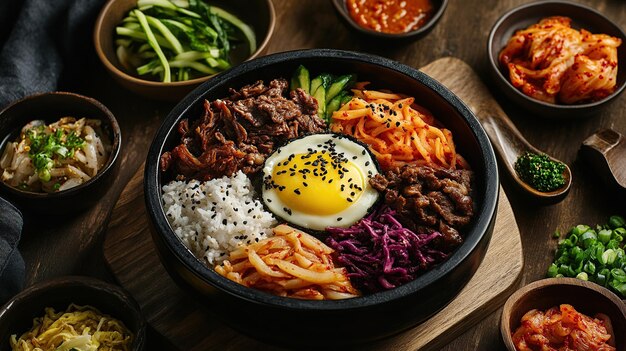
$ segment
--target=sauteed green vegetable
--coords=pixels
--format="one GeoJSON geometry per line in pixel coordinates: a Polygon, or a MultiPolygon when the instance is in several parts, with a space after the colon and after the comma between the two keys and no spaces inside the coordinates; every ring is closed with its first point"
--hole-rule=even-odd
{"type": "Polygon", "coordinates": [[[251,28],[234,15],[218,7],[211,6],[200,0],[138,0],[136,9],[131,10],[116,29],[117,56],[121,64],[128,70],[133,71],[142,76],[157,78],[164,82],[183,81],[203,76],[215,74],[231,67],[230,56],[231,49],[236,45],[248,45],[250,55],[256,51],[256,38],[251,28]]]}

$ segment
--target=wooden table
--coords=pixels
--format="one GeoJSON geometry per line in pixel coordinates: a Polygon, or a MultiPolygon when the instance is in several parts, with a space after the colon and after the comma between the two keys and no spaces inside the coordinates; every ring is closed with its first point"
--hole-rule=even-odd
{"type": "MultiPolygon", "coordinates": [[[[76,274],[93,276],[113,282],[112,274],[106,270],[102,253],[102,241],[110,212],[122,189],[144,160],[153,135],[163,118],[175,104],[142,99],[124,90],[109,78],[95,55],[91,54],[84,62],[94,74],[60,88],[94,97],[109,107],[116,116],[122,128],[123,142],[121,157],[121,170],[117,182],[94,208],[65,218],[43,218],[26,214],[24,230],[20,248],[27,264],[27,285],[61,275],[76,274]]],[[[526,266],[522,278],[521,285],[544,277],[546,269],[553,258],[553,251],[556,243],[550,234],[556,229],[565,230],[577,223],[603,223],[611,214],[624,213],[624,201],[597,182],[593,171],[577,157],[581,142],[589,135],[602,128],[611,128],[626,135],[626,96],[621,96],[610,108],[594,118],[576,121],[552,121],[533,116],[510,103],[494,89],[492,91],[504,109],[528,140],[539,148],[568,163],[573,171],[574,183],[568,197],[561,203],[546,207],[539,207],[518,193],[508,175],[502,173],[502,182],[511,202],[522,236],[526,266]]],[[[333,48],[366,52],[381,55],[415,67],[423,66],[440,57],[455,56],[469,63],[492,89],[487,70],[486,43],[489,30],[498,17],[509,9],[527,1],[515,0],[477,0],[451,1],[443,17],[430,34],[418,41],[403,43],[374,44],[358,36],[339,20],[329,0],[274,0],[277,14],[277,25],[269,47],[269,53],[306,48],[333,48]]],[[[493,350],[504,349],[498,330],[500,309],[451,342],[444,350],[493,350]]],[[[622,26],[626,28],[626,3],[614,0],[585,0],[580,2],[594,7],[622,26]]],[[[159,336],[153,333],[151,337],[152,349],[164,349],[159,336]]]]}

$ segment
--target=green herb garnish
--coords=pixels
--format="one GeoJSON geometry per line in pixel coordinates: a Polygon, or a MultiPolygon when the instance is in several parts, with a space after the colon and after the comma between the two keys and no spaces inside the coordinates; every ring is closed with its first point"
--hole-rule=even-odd
{"type": "Polygon", "coordinates": [[[538,191],[546,192],[553,191],[565,185],[566,181],[563,175],[566,167],[563,163],[551,160],[548,156],[544,154],[540,155],[528,152],[524,152],[516,161],[514,167],[519,177],[526,183],[538,191]]]}
{"type": "Polygon", "coordinates": [[[63,159],[70,158],[74,156],[75,151],[83,147],[85,141],[73,131],[69,133],[62,129],[58,129],[51,133],[46,131],[44,125],[27,130],[25,137],[29,140],[29,156],[32,160],[39,177],[44,183],[51,179],[50,169],[54,168],[55,159],[63,159]]]}
{"type": "Polygon", "coordinates": [[[558,245],[554,262],[549,267],[547,273],[548,277],[572,277],[597,283],[611,289],[626,298],[626,255],[623,242],[626,231],[624,218],[620,216],[611,216],[607,224],[596,226],[595,230],[591,226],[581,224],[571,228],[566,239],[561,240],[558,245]]]}

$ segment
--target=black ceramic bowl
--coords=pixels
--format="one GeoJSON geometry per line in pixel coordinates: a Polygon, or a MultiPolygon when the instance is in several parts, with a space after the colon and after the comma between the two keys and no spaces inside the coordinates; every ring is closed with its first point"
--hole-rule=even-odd
{"type": "Polygon", "coordinates": [[[100,171],[92,178],[79,186],[66,190],[49,194],[24,191],[0,182],[0,195],[7,198],[22,210],[28,210],[39,213],[56,214],[65,214],[73,212],[89,207],[101,199],[115,179],[117,174],[117,158],[120,150],[121,134],[119,126],[113,114],[103,105],[94,99],[76,94],[65,92],[53,92],[29,96],[13,103],[0,112],[0,158],[6,143],[17,139],[22,128],[29,122],[36,119],[44,119],[48,124],[66,116],[100,119],[103,123],[103,130],[108,133],[112,144],[112,148],[108,161],[100,171]]]}
{"type": "Polygon", "coordinates": [[[31,286],[15,296],[0,309],[0,350],[9,350],[9,339],[12,334],[20,335],[32,328],[34,318],[44,315],[46,307],[53,307],[55,311],[64,310],[72,303],[92,306],[104,313],[123,322],[134,335],[131,351],[140,351],[144,349],[146,328],[146,324],[141,314],[139,306],[127,293],[118,287],[93,278],[72,276],[58,278],[31,286]]]}
{"type": "Polygon", "coordinates": [[[613,94],[601,100],[591,103],[568,105],[547,103],[530,97],[522,93],[510,83],[508,71],[499,62],[498,58],[499,54],[516,31],[524,29],[546,17],[555,16],[565,16],[572,19],[572,27],[587,30],[595,34],[603,33],[622,39],[622,44],[618,49],[618,62],[620,66],[626,64],[626,35],[621,28],[602,14],[591,8],[583,5],[565,1],[541,1],[520,6],[513,9],[504,14],[495,24],[491,30],[487,45],[488,56],[493,79],[500,90],[510,99],[527,110],[542,116],[553,118],[587,117],[596,114],[613,101],[621,94],[626,86],[626,70],[619,67],[617,81],[617,89],[613,94]]]}
{"type": "Polygon", "coordinates": [[[448,89],[418,70],[381,57],[335,50],[303,50],[276,54],[244,63],[197,88],[172,110],[155,136],[146,161],[144,184],[145,198],[155,242],[162,262],[172,277],[188,291],[195,293],[207,308],[217,312],[227,324],[244,333],[274,343],[323,346],[329,340],[342,344],[369,341],[394,334],[424,321],[451,301],[476,271],[487,249],[495,220],[499,183],[495,155],[485,132],[470,110],[448,89]],[[198,118],[201,114],[204,99],[211,100],[228,96],[228,88],[238,88],[261,79],[267,81],[279,77],[290,77],[299,64],[305,65],[313,74],[324,72],[337,73],[356,72],[359,80],[372,82],[379,86],[416,97],[416,103],[426,107],[453,133],[457,147],[475,170],[475,183],[476,216],[466,232],[466,240],[447,260],[408,284],[389,291],[341,301],[307,301],[275,296],[242,286],[222,277],[196,259],[172,231],[162,208],[161,186],[167,181],[159,170],[159,159],[162,153],[172,149],[178,139],[176,128],[181,118],[198,118]]]}
{"type": "Polygon", "coordinates": [[[432,30],[443,14],[448,4],[448,0],[433,0],[433,16],[420,28],[404,33],[384,33],[360,26],[351,16],[346,4],[346,0],[331,0],[337,12],[344,21],[354,30],[363,35],[382,40],[399,40],[401,41],[413,39],[418,39],[424,36],[432,30]]]}

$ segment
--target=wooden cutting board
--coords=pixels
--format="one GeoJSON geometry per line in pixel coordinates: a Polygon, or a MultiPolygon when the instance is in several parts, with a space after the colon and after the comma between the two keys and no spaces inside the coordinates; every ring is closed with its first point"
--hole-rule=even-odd
{"type": "MultiPolygon", "coordinates": [[[[112,271],[122,286],[130,292],[140,305],[144,315],[152,327],[182,350],[266,350],[274,348],[245,336],[222,324],[219,318],[201,306],[202,302],[192,299],[173,282],[160,262],[148,228],[148,220],[143,197],[143,166],[127,185],[114,208],[104,242],[104,256],[112,271]]],[[[432,350],[440,348],[498,308],[515,289],[523,266],[523,258],[520,234],[509,201],[501,188],[495,229],[485,258],[474,276],[456,298],[432,318],[414,328],[392,337],[366,346],[372,350],[432,350]]],[[[450,88],[472,109],[489,104],[497,104],[479,78],[467,64],[455,58],[444,58],[425,66],[422,70],[450,88]]]]}

